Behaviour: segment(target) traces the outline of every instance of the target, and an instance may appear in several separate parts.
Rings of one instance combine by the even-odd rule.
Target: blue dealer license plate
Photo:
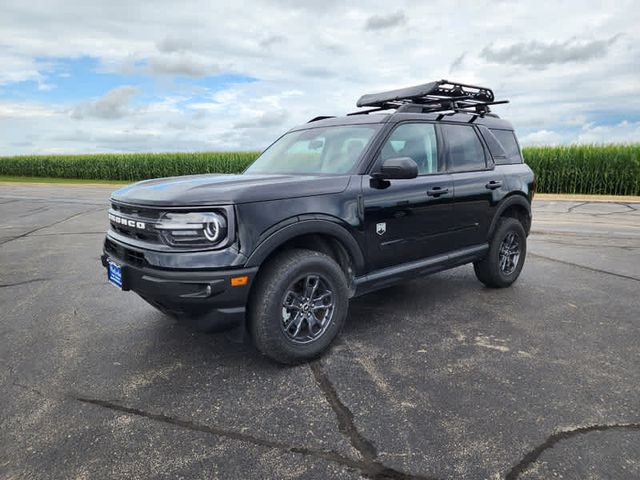
[[[122,280],[123,280],[122,273],[122,267],[112,262],[110,259],[108,262],[108,278],[109,282],[121,290],[123,285]]]

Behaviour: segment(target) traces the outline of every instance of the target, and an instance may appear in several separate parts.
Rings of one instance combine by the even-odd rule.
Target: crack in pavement
[[[408,474],[386,466],[377,460],[377,453],[373,444],[361,435],[353,422],[353,415],[339,398],[335,388],[317,360],[309,365],[319,387],[337,416],[340,431],[352,441],[352,446],[363,456],[362,460],[352,458],[331,450],[322,450],[299,446],[294,446],[281,442],[258,437],[250,434],[208,425],[159,413],[151,412],[110,401],[74,395],[53,395],[54,398],[67,399],[171,425],[193,431],[209,434],[284,452],[313,457],[332,462],[351,469],[358,470],[364,477],[376,480],[439,480],[435,477]],[[526,453],[504,476],[504,480],[516,480],[532,466],[542,455],[547,450],[556,446],[559,442],[590,433],[614,430],[640,430],[640,423],[594,425],[556,432],[551,435],[541,444]],[[50,398],[50,395],[34,387],[13,380],[13,385],[44,398]]]
[[[601,217],[599,216],[618,215],[623,215],[635,212],[637,210],[631,209],[630,210],[620,211],[609,212],[595,213],[594,213],[590,215]]]
[[[292,446],[285,443],[258,437],[249,434],[194,422],[190,420],[182,419],[159,413],[149,412],[110,401],[78,396],[70,397],[77,401],[111,410],[145,418],[163,423],[172,425],[190,430],[227,438],[258,446],[280,450],[284,452],[310,456],[333,462],[352,469],[358,470],[365,476],[377,480],[391,479],[392,480],[419,479],[426,478],[407,475],[385,467],[379,468],[369,462],[344,456],[335,451],[321,450],[298,446]]]
[[[595,202],[584,202],[577,205],[571,206],[573,207],[568,208],[566,213],[576,213],[586,215],[599,216],[603,216],[615,214],[623,214],[632,212],[638,210],[635,208],[628,204],[621,202],[606,202],[613,205],[617,205],[629,209],[624,211],[592,213],[594,212],[573,212],[574,209],[585,205],[589,205]]]
[[[626,210],[607,212],[585,212],[581,211],[575,212],[574,209],[587,205],[593,204],[593,202],[584,202],[570,207],[565,211],[551,211],[542,209],[538,212],[534,212],[534,217],[540,215],[572,215],[589,216],[594,218],[617,214],[622,215],[637,212],[637,209],[629,205],[617,202],[606,202],[612,205],[616,205],[628,208]]]
[[[572,213],[573,209],[583,206],[589,203],[591,203],[586,201],[573,206],[569,207],[565,213]]]
[[[140,409],[123,405],[110,401],[90,398],[86,397],[77,396],[72,398],[83,403],[91,404],[112,410],[153,420],[181,427],[189,430],[212,434],[216,436],[220,436],[264,447],[282,450],[289,452],[320,457],[352,466],[358,463],[333,451],[328,451],[318,450],[302,447],[293,447],[281,442],[271,440],[258,437],[245,433],[197,423],[190,420],[182,419],[159,413],[148,412]]]
[[[555,217],[538,215],[534,218],[533,229],[537,229],[539,225],[543,224],[550,225],[564,225],[578,227],[591,226],[601,226],[610,228],[613,227],[619,227],[631,229],[636,229],[638,228],[635,221],[630,219],[631,223],[625,224],[617,223],[613,223],[610,221],[596,221],[603,219],[595,215],[590,215],[591,219],[586,222],[574,217],[559,220]],[[566,232],[570,234],[574,232]],[[560,233],[564,233],[561,230]]]
[[[640,423],[631,423],[629,424],[595,425],[557,432],[548,437],[545,442],[531,450],[522,458],[520,462],[510,469],[505,476],[505,480],[515,480],[533,464],[537,461],[544,451],[554,447],[558,443],[564,440],[577,436],[587,434],[592,432],[596,432],[612,430],[620,430],[631,429],[640,430]]]
[[[377,480],[388,479],[406,480],[415,479],[425,479],[435,480],[435,477],[430,477],[408,474],[386,466],[377,459],[378,454],[374,444],[362,435],[355,426],[353,414],[340,399],[333,384],[322,367],[320,361],[315,361],[310,364],[311,371],[318,386],[337,417],[339,431],[347,437],[353,447],[362,457],[362,463],[365,468],[361,469],[364,476]]]
[[[622,214],[630,212],[637,211],[637,208],[626,203],[613,201],[607,202],[602,202],[627,208],[629,210],[617,212],[602,212],[598,213],[588,212],[574,212],[574,209],[587,205],[591,205],[595,203],[599,203],[601,202],[583,201],[577,204],[567,207],[566,211],[562,212],[552,212],[558,214],[565,214],[576,213],[582,215],[599,216],[604,215],[608,215],[620,213]]]
[[[315,362],[309,365],[316,382],[337,417],[338,427],[341,433],[347,437],[352,445],[360,454],[364,459],[372,461],[377,459],[377,451],[374,445],[370,441],[360,434],[355,425],[353,414],[342,402],[339,397],[335,388],[321,366],[319,362]]]
[[[558,240],[542,239],[538,239],[546,244],[552,244],[573,247],[598,248],[600,249],[605,248],[612,248],[621,249],[627,251],[632,251],[640,248],[640,246],[632,246],[614,245],[595,242],[590,244],[588,243],[581,243],[569,240],[565,242]],[[588,237],[582,237],[588,239]]]
[[[44,398],[48,397],[40,390],[34,387],[29,386],[23,384],[16,381],[13,381],[11,384],[24,390],[28,391]],[[14,374],[13,373],[9,367],[9,371],[12,376]]]
[[[630,236],[618,235],[607,232],[596,232],[592,231],[586,232],[564,231],[533,228],[530,233],[534,235],[534,239],[538,236],[549,236],[570,237],[574,237],[586,239],[594,239],[617,240],[619,239],[624,240],[637,240],[638,236]],[[626,225],[622,226],[626,228]]]
[[[528,256],[536,257],[559,263],[575,267],[580,268],[594,272],[606,274],[614,276],[621,278],[635,281],[640,282],[640,278],[635,277],[604,270],[574,263],[535,253],[527,252]]]
[[[637,208],[631,204],[626,203],[622,202],[614,202],[614,203],[619,205],[624,206],[632,210],[633,211],[638,211],[638,208]]]
[[[94,231],[84,232],[64,232],[48,233],[31,235],[31,236],[36,237],[54,236],[67,235],[105,235],[108,227],[107,228],[106,226],[104,231],[100,231],[92,232]]]
[[[17,216],[17,218],[22,218],[27,217],[35,213],[39,213],[43,211],[48,211],[49,209],[49,205],[45,205],[29,210],[22,212],[22,214]]]
[[[48,281],[52,279],[50,278],[37,278],[33,279],[27,280],[24,281],[6,284],[0,284],[0,288],[10,287],[23,285],[36,282]]]
[[[15,237],[12,237],[0,243],[0,247],[1,246],[18,239],[24,238],[36,232],[47,228],[52,227],[72,219],[85,214],[98,211],[103,211],[103,207],[98,209],[91,209],[80,212],[72,215],[65,218],[44,226],[38,227]]]
[[[58,198],[42,197],[20,196],[13,196],[9,197],[5,196],[0,196],[0,200],[9,200],[5,202],[0,202],[2,204],[14,202],[27,201],[34,202],[59,203],[73,204],[84,205],[99,205],[108,206],[110,202],[106,201],[86,201],[68,198]]]

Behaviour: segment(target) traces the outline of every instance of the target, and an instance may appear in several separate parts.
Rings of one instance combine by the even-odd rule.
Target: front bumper
[[[230,328],[239,325],[245,320],[246,306],[251,285],[257,271],[257,267],[225,270],[169,270],[153,268],[146,265],[136,265],[127,260],[129,255],[119,255],[113,251],[105,251],[101,258],[104,267],[108,268],[109,260],[121,266],[123,281],[122,290],[135,292],[148,302],[157,308],[180,319],[196,321],[199,328],[210,330]],[[231,279],[247,275],[248,280],[245,285],[232,286]]]

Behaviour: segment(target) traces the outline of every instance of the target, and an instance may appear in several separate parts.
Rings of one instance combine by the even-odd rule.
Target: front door
[[[375,168],[384,160],[395,157],[410,157],[417,163],[419,175],[416,179],[394,180],[379,183],[368,176],[362,176],[362,186],[364,209],[364,220],[370,271],[425,258],[447,252],[450,248],[449,244],[452,227],[453,191],[453,177],[444,171],[444,162],[439,153],[438,143],[434,123],[401,123],[391,133],[380,152]]]

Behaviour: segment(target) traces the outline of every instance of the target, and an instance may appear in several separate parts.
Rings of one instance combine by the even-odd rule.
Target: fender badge
[[[381,222],[383,223],[377,223],[376,226],[376,233],[381,236],[382,235],[385,233],[386,233],[386,222]]]

